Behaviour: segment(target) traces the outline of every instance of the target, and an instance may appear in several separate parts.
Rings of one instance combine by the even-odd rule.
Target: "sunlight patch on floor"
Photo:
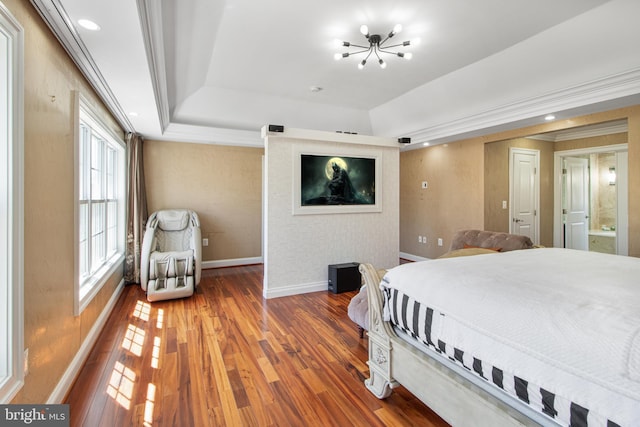
[[[142,301],[138,300],[135,307],[133,312],[133,316],[140,319],[144,321],[148,321],[151,308],[150,304]]]
[[[148,385],[144,413],[144,421],[143,425],[146,427],[151,427],[153,420],[153,414],[155,402],[156,387],[153,383],[149,383]]]
[[[111,397],[126,410],[130,409],[134,386],[136,378],[135,373],[120,362],[116,362],[107,388],[107,394]]]
[[[152,352],[151,367],[157,369],[159,365],[160,351],[161,338],[156,336],[155,338],[154,336],[154,342]]]
[[[157,321],[156,326],[158,329],[162,329],[164,320],[164,310],[162,309],[158,309]]]
[[[129,324],[128,328],[122,343],[122,348],[128,350],[137,356],[141,356],[145,337],[146,333],[144,330],[137,327],[133,325]]]

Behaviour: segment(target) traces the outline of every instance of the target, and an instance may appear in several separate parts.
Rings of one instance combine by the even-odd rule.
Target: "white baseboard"
[[[301,294],[313,292],[326,291],[328,292],[328,282],[324,281],[322,282],[318,282],[278,287],[263,290],[263,297],[267,299],[280,297]]]
[[[400,258],[405,259],[416,262],[419,261],[424,261],[429,260],[431,259],[427,258],[402,252],[400,252],[399,256]]]
[[[53,391],[48,398],[46,404],[58,404],[62,403],[83,366],[100,334],[108,318],[124,288],[124,279],[122,279],[86,337],[78,351]]]
[[[217,268],[226,267],[246,265],[257,264],[263,263],[263,257],[250,257],[248,258],[242,258],[222,260],[204,261],[202,263],[202,268],[205,269]]]

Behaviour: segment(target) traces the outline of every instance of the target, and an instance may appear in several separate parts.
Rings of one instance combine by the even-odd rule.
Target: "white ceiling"
[[[38,8],[57,6],[69,17],[66,23],[86,47],[86,55],[93,61],[120,115],[119,120],[148,139],[208,140],[252,141],[261,127],[270,123],[323,130],[341,130],[372,134],[371,111],[435,80],[517,45],[534,36],[607,2],[603,0],[427,0],[369,1],[233,0],[31,0]],[[335,38],[363,44],[367,41],[359,32],[360,24],[368,24],[371,33],[386,34],[397,23],[403,24],[403,31],[394,38],[394,42],[419,39],[420,44],[403,49],[414,53],[411,61],[391,56],[384,70],[371,60],[362,71],[357,68],[358,56],[335,61],[332,56],[347,49],[334,47]],[[101,31],[91,32],[76,25],[79,18],[88,18],[100,25]],[[311,92],[311,86],[322,87],[320,92]]]

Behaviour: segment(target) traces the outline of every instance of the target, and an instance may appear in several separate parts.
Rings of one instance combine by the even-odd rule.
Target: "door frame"
[[[514,193],[514,166],[513,162],[515,154],[522,154],[533,155],[535,158],[535,174],[534,178],[535,206],[535,216],[534,220],[535,234],[533,241],[534,244],[540,244],[540,150],[515,147],[510,147],[509,152],[509,227],[509,232],[514,233],[513,224],[514,213],[513,209]]]
[[[571,157],[583,155],[614,152],[616,153],[628,151],[628,143],[623,144],[618,144],[586,148],[558,151],[554,152],[554,177],[553,186],[554,190],[553,243],[553,247],[563,247],[562,218],[562,163],[564,157]],[[628,205],[623,205],[628,200],[628,196],[622,188],[626,188],[627,176],[622,174],[617,166],[618,174],[618,183],[622,178],[623,182],[621,186],[617,183],[616,191],[618,191],[617,200],[617,212],[618,224],[616,236],[616,244],[617,252],[624,251],[624,245],[620,246],[619,242],[626,242],[628,238],[628,221],[620,221],[620,208]],[[624,196],[622,199],[620,192]]]

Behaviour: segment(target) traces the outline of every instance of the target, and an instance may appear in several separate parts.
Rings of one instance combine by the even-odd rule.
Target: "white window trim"
[[[8,310],[6,322],[0,322],[0,327],[6,328],[6,342],[0,344],[1,351],[7,351],[8,371],[6,376],[0,378],[0,404],[8,403],[24,385],[23,357],[24,345],[24,231],[24,179],[23,175],[24,167],[24,88],[23,84],[24,68],[24,29],[0,1],[0,32],[8,39],[9,49],[7,104],[9,116],[7,138],[6,157],[0,156],[1,170],[6,169],[7,189],[7,214],[5,223],[0,224],[7,231],[6,247],[7,255],[0,262],[6,262],[6,277],[0,277],[0,283],[6,284],[6,299],[1,303],[6,303]]]
[[[118,225],[118,236],[125,236],[124,220],[125,222],[126,187],[124,183],[126,179],[126,146],[123,140],[92,110],[91,105],[83,95],[76,91],[74,95],[74,167],[75,171],[74,182],[74,192],[75,196],[74,203],[74,295],[74,314],[78,317],[116,271],[123,268],[125,247],[124,237],[118,243],[118,248],[116,252],[97,272],[93,274],[88,286],[83,286],[80,276],[79,233],[79,213],[80,209],[79,194],[79,174],[80,121],[81,109],[85,120],[91,125],[99,128],[106,133],[109,138],[117,143],[122,150],[123,181],[122,186],[123,202],[120,207],[119,215],[122,219]]]

